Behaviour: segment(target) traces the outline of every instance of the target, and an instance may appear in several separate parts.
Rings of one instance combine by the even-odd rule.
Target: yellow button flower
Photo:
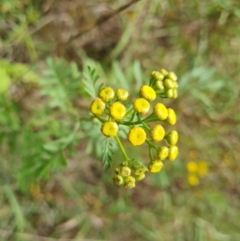
[[[157,142],[162,140],[163,139],[165,135],[165,131],[163,127],[161,125],[158,125],[154,126],[151,130],[151,137],[154,141],[158,141]]]
[[[105,87],[103,88],[99,91],[98,95],[102,100],[106,102],[111,100],[113,99],[115,94],[113,89],[110,87]]]
[[[156,80],[155,87],[159,90],[164,90],[164,86],[163,81],[159,80],[157,82]]]
[[[159,72],[165,76],[169,75],[168,74],[168,71],[164,69],[160,69],[160,71]]]
[[[148,166],[149,171],[152,173],[156,173],[160,172],[163,166],[163,165],[162,161],[158,160],[157,160],[150,162],[150,164]]]
[[[178,97],[178,93],[177,89],[173,89],[173,94],[172,98],[175,99]]]
[[[169,153],[167,159],[171,161],[173,161],[177,158],[178,154],[178,147],[176,146],[170,146],[169,149]]]
[[[124,105],[122,103],[118,102],[113,102],[115,103],[111,104],[110,109],[110,115],[113,119],[117,120],[121,120],[125,117],[126,113],[126,109]]]
[[[134,110],[138,113],[143,114],[149,113],[148,112],[150,108],[150,105],[148,101],[146,99],[142,98],[138,98],[134,101],[133,106]]]
[[[169,72],[167,76],[168,78],[174,81],[177,81],[177,75],[173,72]]]
[[[159,160],[161,160],[161,161],[167,158],[169,154],[169,150],[168,147],[164,146],[163,146],[159,148],[158,153]]]
[[[131,176],[129,176],[125,178],[124,188],[125,187],[126,188],[130,188],[128,189],[133,188],[135,187],[135,178]]]
[[[124,181],[123,177],[117,174],[116,173],[113,177],[113,182],[117,185],[122,185]]]
[[[154,82],[161,81],[164,79],[164,75],[161,73],[157,71],[152,71],[151,76],[151,78]]]
[[[128,139],[131,144],[135,146],[141,145],[145,142],[146,138],[146,133],[144,129],[140,127],[134,127],[129,131],[128,135]]]
[[[112,121],[108,121],[104,123],[103,123],[101,127],[101,132],[107,137],[112,137],[117,135],[118,130],[118,126],[116,122]]]
[[[170,108],[168,108],[167,111],[168,111],[168,115],[166,120],[164,121],[167,123],[171,125],[174,125],[176,123],[177,119],[177,118],[176,114],[174,110]]]
[[[169,145],[173,145],[173,146],[177,144],[179,136],[177,131],[175,130],[171,130],[165,137],[165,138],[167,141]]]
[[[171,89],[175,88],[175,82],[172,80],[168,78],[164,80],[164,85],[166,89]]]
[[[131,169],[129,167],[125,166],[121,167],[121,168],[120,172],[123,177],[126,177],[131,175]]]
[[[161,103],[156,103],[154,107],[154,114],[160,119],[158,120],[163,120],[167,119],[168,115],[168,113],[169,113],[167,108]]]
[[[172,89],[168,89],[166,92],[167,99],[168,98],[173,98],[174,92],[174,90]]]
[[[187,168],[188,172],[192,173],[196,173],[198,170],[198,166],[196,162],[192,161],[190,161],[189,163],[188,161]]]
[[[198,163],[198,172],[199,176],[205,176],[208,172],[208,167],[207,162],[203,161],[202,161]]]
[[[135,179],[138,181],[140,181],[144,179],[145,177],[145,173],[141,173],[141,174],[135,176]]]
[[[188,177],[188,183],[193,186],[195,186],[199,184],[199,180],[197,176],[190,174]]]
[[[105,103],[99,98],[95,98],[97,99],[93,100],[92,104],[91,102],[90,110],[95,116],[99,116],[103,115],[104,112],[106,107]]]
[[[129,94],[127,90],[120,88],[118,90],[117,88],[116,94],[117,98],[121,101],[124,101],[128,99]]]
[[[155,90],[151,87],[147,85],[143,85],[140,90],[140,93],[141,97],[142,97],[151,102],[152,101],[156,99],[156,94]]]

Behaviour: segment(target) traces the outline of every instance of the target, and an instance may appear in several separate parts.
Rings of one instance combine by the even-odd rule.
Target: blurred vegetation
[[[240,5],[238,0],[183,1],[157,0],[124,1],[38,0],[1,0],[0,5],[0,175],[0,232],[1,240],[51,240],[87,240],[98,240],[227,241],[240,241],[240,200],[239,161],[240,113],[239,97],[240,61]],[[161,68],[172,69],[179,77],[179,99],[167,103],[178,111],[178,129],[180,133],[180,155],[177,161],[166,166],[160,174],[145,179],[136,189],[128,191],[116,188],[111,182],[111,172],[104,171],[101,163],[102,143],[106,139],[99,135],[97,123],[87,123],[88,115],[89,96],[95,96],[94,87],[88,84],[99,75],[99,82],[116,87],[123,87],[134,93],[148,78],[151,71]],[[144,150],[134,154],[143,160],[146,156]],[[114,156],[116,162],[121,163],[121,155],[117,152]],[[88,73],[87,66],[95,69],[95,73]]]

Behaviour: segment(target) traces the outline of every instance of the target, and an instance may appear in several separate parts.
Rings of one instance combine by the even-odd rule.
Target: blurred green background
[[[192,1],[176,0],[105,1],[101,0],[84,1],[80,0],[1,0],[0,5],[0,207],[0,240],[27,241],[80,240],[215,241],[240,241],[240,167],[239,163],[240,111],[239,97],[240,81],[240,6],[239,0],[196,0]],[[105,171],[100,160],[103,138],[99,135],[97,124],[86,122],[89,116],[88,107],[91,100],[86,92],[94,91],[83,72],[90,65],[100,76],[100,81],[115,88],[124,87],[136,95],[141,84],[148,82],[151,71],[165,68],[175,72],[179,78],[179,99],[164,102],[176,110],[178,117],[176,128],[180,134],[180,156],[174,163],[167,164],[161,173],[146,177],[133,191],[115,187],[111,181],[113,170]],[[127,149],[143,162],[147,158],[144,148],[134,149],[126,143]],[[114,160],[118,165],[123,159],[118,151],[114,156]]]

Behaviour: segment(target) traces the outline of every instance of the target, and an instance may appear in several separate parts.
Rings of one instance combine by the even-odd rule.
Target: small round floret
[[[167,158],[169,154],[169,150],[168,147],[164,146],[163,146],[159,148],[158,153],[158,157],[160,161],[161,159],[161,161],[166,159]]]
[[[190,161],[189,163],[188,161],[187,168],[188,172],[193,173],[197,173],[198,169],[198,166],[196,162],[192,161]]]
[[[97,99],[94,99],[92,103],[91,102],[90,110],[95,116],[99,116],[103,115],[106,107],[105,103],[99,98],[95,98]]]
[[[169,145],[174,145],[172,146],[176,145],[176,144],[178,141],[179,136],[177,131],[175,130],[171,130],[165,137],[165,138],[167,141]]]
[[[158,141],[157,142],[162,140],[163,139],[165,135],[165,131],[163,127],[161,125],[158,125],[154,126],[151,130],[151,137],[154,141]]]
[[[158,80],[157,82],[156,80],[155,87],[156,89],[160,90],[164,90],[164,85],[162,80]]]
[[[140,127],[134,127],[129,131],[128,135],[128,139],[131,144],[135,146],[141,145],[145,142],[146,138],[146,133],[144,129]]]
[[[176,86],[174,81],[168,78],[164,80],[164,85],[166,89],[172,89],[176,87],[174,86]]]
[[[177,89],[173,89],[173,94],[172,98],[175,99],[179,96],[178,95]]]
[[[199,180],[197,176],[190,174],[188,177],[188,183],[193,186],[195,186],[199,184]]]
[[[135,187],[135,178],[131,176],[129,176],[125,178],[124,188],[125,187],[126,188],[130,188],[128,189],[133,188]]]
[[[115,103],[111,104],[110,109],[110,115],[113,119],[117,120],[121,120],[125,117],[126,113],[126,109],[124,105],[122,103],[118,102],[113,102]]]
[[[168,74],[168,71],[164,69],[160,69],[160,71],[159,72],[165,76],[169,75]]]
[[[167,76],[169,78],[174,81],[177,81],[177,75],[173,72],[169,72]]]
[[[167,111],[168,111],[168,115],[166,120],[164,121],[167,123],[171,125],[174,125],[176,123],[177,119],[177,118],[176,114],[174,110],[170,108],[168,108]]]
[[[108,121],[104,123],[103,123],[101,127],[101,132],[107,137],[112,137],[117,135],[118,130],[118,126],[116,122],[112,121]]]
[[[140,90],[140,93],[141,97],[142,97],[151,102],[152,101],[156,99],[156,94],[155,90],[151,87],[147,85],[143,85]]]
[[[124,181],[123,177],[121,175],[115,174],[113,177],[113,182],[117,185],[122,185]]]
[[[138,113],[140,114],[144,114],[148,113],[148,112],[150,109],[150,105],[148,101],[146,99],[142,98],[138,98],[134,101],[133,106],[134,110]]]
[[[177,158],[178,154],[178,147],[176,146],[170,146],[169,148],[169,152],[167,158],[168,160],[173,161]]]
[[[131,169],[129,167],[125,166],[121,167],[121,168],[120,172],[123,177],[126,177],[131,175]]]
[[[164,79],[164,75],[161,73],[157,71],[152,71],[151,75],[151,79],[155,82],[154,83],[157,81],[162,81]]]
[[[161,120],[165,120],[168,116],[168,109],[161,103],[156,103],[154,107],[154,112],[157,117]]]
[[[141,174],[135,176],[135,179],[138,181],[140,181],[144,179],[145,177],[145,173],[141,173]]]
[[[113,99],[115,94],[113,89],[110,87],[105,87],[103,88],[99,91],[98,95],[102,100],[106,102],[111,100]]]
[[[128,91],[124,89],[120,88],[118,90],[117,88],[116,95],[118,99],[118,100],[123,101],[127,100],[129,95]]]
[[[149,171],[152,173],[156,173],[160,172],[163,166],[163,165],[162,161],[158,160],[156,160],[151,162],[150,162],[148,166]]]

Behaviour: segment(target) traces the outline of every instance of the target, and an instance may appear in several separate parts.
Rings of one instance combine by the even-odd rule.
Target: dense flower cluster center
[[[122,185],[126,188],[131,188],[135,187],[137,181],[144,179],[146,172],[157,173],[161,171],[164,166],[164,160],[174,161],[178,155],[178,148],[176,145],[178,141],[178,132],[174,130],[165,131],[165,126],[171,126],[175,125],[177,118],[175,111],[171,108],[166,107],[163,103],[158,101],[157,98],[177,98],[177,87],[178,89],[177,77],[175,73],[166,71],[164,68],[159,71],[153,71],[148,84],[142,85],[139,91],[139,96],[127,105],[122,103],[128,100],[129,94],[127,90],[120,88],[115,91],[110,87],[104,87],[99,90],[97,98],[92,101],[90,108],[91,113],[101,122],[101,131],[104,136],[108,138],[112,137],[116,139],[118,146],[124,157],[124,161],[115,169],[113,180],[116,185]],[[126,126],[128,130],[126,137],[132,146],[140,146],[146,144],[148,148],[149,158],[148,165],[128,156],[118,135],[121,126]],[[166,143],[163,145],[155,145],[162,141]]]

